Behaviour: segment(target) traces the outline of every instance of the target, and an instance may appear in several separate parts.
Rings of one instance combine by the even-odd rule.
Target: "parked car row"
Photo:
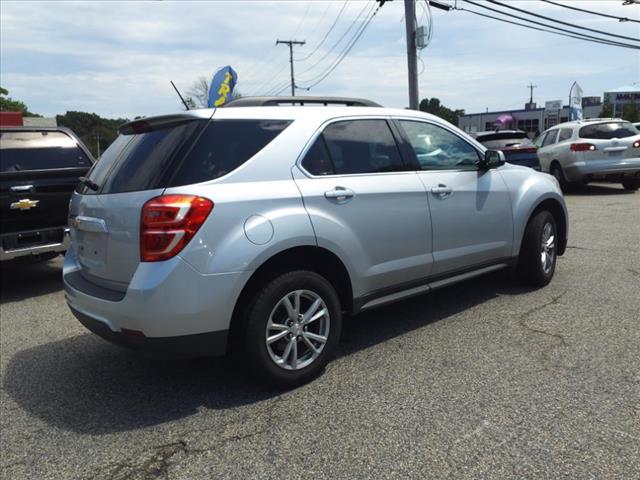
[[[265,381],[292,386],[317,375],[330,359],[339,340],[343,315],[354,314],[500,269],[515,268],[526,283],[545,286],[554,275],[557,256],[563,254],[567,243],[567,212],[559,185],[551,176],[521,166],[506,164],[504,152],[491,150],[442,119],[420,112],[382,108],[364,99],[304,98],[304,106],[290,106],[302,100],[295,98],[239,98],[223,108],[149,118],[124,125],[119,136],[72,195],[69,214],[73,244],[65,256],[63,276],[67,302],[73,313],[88,329],[113,342],[133,348],[190,355],[216,355],[229,351]],[[347,105],[318,107],[308,103]]]

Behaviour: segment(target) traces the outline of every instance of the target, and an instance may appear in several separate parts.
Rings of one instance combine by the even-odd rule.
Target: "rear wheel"
[[[325,278],[312,271],[293,271],[281,275],[271,280],[258,290],[251,301],[245,315],[244,342],[244,355],[250,371],[266,382],[286,387],[298,385],[313,378],[322,372],[329,360],[339,340],[341,328],[341,312],[339,299],[335,290]]]
[[[551,164],[550,174],[554,176],[558,181],[562,191],[566,191],[568,189],[569,185],[564,175],[564,173],[561,167],[558,163]]]
[[[536,286],[544,286],[548,284],[554,275],[557,257],[557,229],[553,215],[548,211],[544,210],[535,214],[530,220],[526,228],[521,247],[518,265],[518,272],[523,282]]]
[[[640,180],[634,179],[632,180],[627,180],[622,182],[622,184],[625,190],[634,191],[638,190],[640,187]]]

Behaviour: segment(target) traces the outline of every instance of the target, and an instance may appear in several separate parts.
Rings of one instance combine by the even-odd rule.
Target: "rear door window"
[[[24,171],[75,168],[90,168],[91,160],[78,145],[74,139],[62,131],[5,131],[0,133],[0,172],[6,173]]]
[[[553,130],[548,132],[542,144],[542,148],[550,145],[555,144],[558,136],[558,130]]]
[[[354,174],[388,172],[404,170],[404,165],[401,158],[399,150],[389,126],[384,119],[366,119],[339,121],[331,124],[325,128],[322,134],[330,160],[330,165],[326,165],[326,161],[310,159],[314,155],[319,158],[323,155],[321,144],[315,145],[309,153],[309,160],[305,158],[303,165],[311,173],[325,171],[327,172],[318,174]]]
[[[624,138],[636,135],[639,133],[638,132],[631,122],[608,122],[585,126],[580,129],[579,136],[580,138],[591,139],[602,139],[606,140],[616,138]]]
[[[567,141],[567,140],[571,139],[573,133],[572,129],[561,129],[559,134],[558,141],[559,142]]]

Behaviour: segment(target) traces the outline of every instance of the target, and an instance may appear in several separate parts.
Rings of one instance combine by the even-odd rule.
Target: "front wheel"
[[[623,188],[626,190],[633,191],[637,191],[640,187],[640,180],[639,180],[633,179],[635,180],[627,180],[622,182]]]
[[[246,312],[244,327],[244,352],[250,371],[257,375],[263,381],[285,387],[293,387],[313,378],[322,372],[336,348],[341,332],[341,311],[339,298],[334,288],[325,278],[314,272],[308,271],[293,271],[281,275],[266,283],[253,297]]]
[[[525,230],[520,252],[518,264],[518,273],[524,282],[539,287],[547,285],[554,275],[557,257],[557,230],[554,216],[548,211],[544,210],[535,214],[530,220]]]

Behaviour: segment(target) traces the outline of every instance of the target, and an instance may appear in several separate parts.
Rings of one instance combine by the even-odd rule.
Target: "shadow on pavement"
[[[256,403],[280,395],[282,390],[266,387],[247,375],[229,359],[160,360],[143,357],[111,345],[90,333],[17,352],[7,365],[3,388],[17,403],[31,414],[56,427],[85,434],[101,434],[132,430],[172,421],[192,415],[198,408],[223,409]],[[345,324],[338,356],[347,356],[483,303],[501,294],[518,295],[531,290],[515,286],[505,275],[495,274],[392,305],[349,319]]]
[[[52,293],[63,289],[61,262],[61,256],[58,259],[36,263],[22,260],[13,260],[0,263],[0,302],[2,303],[18,301]]]
[[[587,185],[582,185],[570,188],[567,192],[564,193],[565,196],[587,196],[610,195],[625,195],[634,194],[635,192],[623,189],[620,184],[589,184]]]

